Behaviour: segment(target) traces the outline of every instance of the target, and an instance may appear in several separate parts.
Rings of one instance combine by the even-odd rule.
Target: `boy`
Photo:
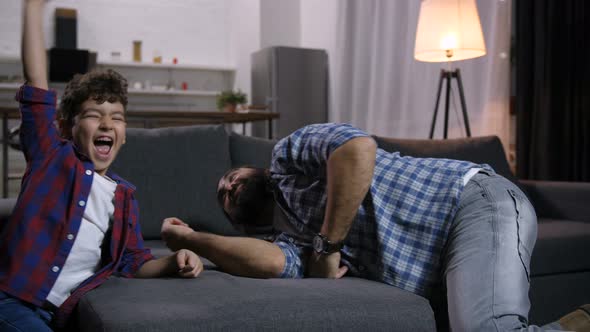
[[[101,284],[111,275],[127,277],[150,278],[178,273],[181,277],[196,277],[202,270],[202,263],[197,255],[187,250],[180,250],[168,257],[155,259],[144,246],[138,222],[138,206],[133,196],[135,187],[108,170],[125,141],[125,116],[127,84],[125,79],[114,71],[94,72],[74,78],[67,86],[60,107],[61,138],[54,124],[56,95],[48,87],[42,25],[43,0],[25,0],[22,51],[24,72],[27,82],[17,93],[21,111],[21,140],[27,165],[20,194],[11,218],[0,230],[0,331],[52,331],[49,326],[64,327],[77,302],[85,293]]]

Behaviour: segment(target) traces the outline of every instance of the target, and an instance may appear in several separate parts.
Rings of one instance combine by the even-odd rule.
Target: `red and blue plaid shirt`
[[[16,98],[20,105],[22,119],[20,137],[27,165],[16,206],[8,222],[0,226],[0,290],[22,300],[41,307],[66,261],[78,233],[91,187],[94,171],[92,162],[78,151],[71,141],[61,138],[55,125],[56,113],[56,95],[54,91],[48,91],[24,85],[17,94]],[[135,187],[111,172],[106,174],[117,183],[114,201],[114,216],[102,248],[101,268],[91,277],[80,284],[60,307],[54,319],[57,326],[63,326],[78,301],[85,293],[101,284],[112,274],[131,278],[146,261],[153,259],[149,249],[144,248],[138,220],[138,206],[134,196]]]

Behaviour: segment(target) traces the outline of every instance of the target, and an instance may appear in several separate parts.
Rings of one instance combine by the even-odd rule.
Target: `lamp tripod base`
[[[471,137],[471,133],[464,95],[463,87],[459,68],[452,71],[442,69],[440,75],[435,107],[430,130],[429,138],[432,139],[434,135],[434,131],[437,118],[438,109],[442,87],[443,81],[446,81],[446,93],[445,104],[444,125],[443,138],[447,140],[448,134],[448,129],[449,107],[452,79],[456,79],[460,96],[462,112],[466,133],[467,137]]]

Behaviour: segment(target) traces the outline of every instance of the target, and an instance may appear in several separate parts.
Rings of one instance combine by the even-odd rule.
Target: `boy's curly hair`
[[[80,107],[87,99],[92,99],[100,104],[106,101],[113,103],[120,102],[126,110],[128,99],[127,94],[128,82],[120,73],[110,69],[107,70],[93,70],[85,74],[76,74],[67,84],[59,106],[58,115],[58,119],[65,121],[66,127],[71,128],[74,124],[74,117],[81,111]]]

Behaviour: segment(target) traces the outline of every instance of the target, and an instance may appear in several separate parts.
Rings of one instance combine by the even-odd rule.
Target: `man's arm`
[[[327,166],[327,201],[323,224],[320,233],[333,243],[341,242],[345,239],[361,204],[369,189],[372,181],[375,164],[377,144],[371,137],[358,137],[348,141],[333,152],[328,159]],[[314,253],[308,262],[308,274],[313,277],[341,278],[346,272],[346,267],[339,267],[341,253],[337,252],[329,255],[318,255]]]
[[[230,237],[194,231],[183,222],[176,218],[166,218],[162,227],[162,236],[169,248],[176,250],[183,248],[190,250],[210,260],[222,270],[234,275],[257,278],[275,278],[280,276],[285,264],[285,257],[278,245],[262,240],[243,237]]]
[[[23,68],[25,78],[31,86],[47,90],[48,89],[47,72],[47,61],[43,35],[43,18],[44,0],[25,0],[24,4],[21,57],[22,58]]]
[[[345,240],[353,220],[372,182],[376,156],[376,143],[371,137],[359,137],[350,140],[333,152],[328,159],[327,168],[327,203],[321,231],[331,242],[339,242]]]
[[[189,236],[188,242],[193,243],[194,250],[210,260],[224,271],[234,275],[237,275],[256,278],[275,278],[281,275],[285,262],[285,258],[283,252],[274,244],[266,241],[253,238],[220,236],[214,234],[199,232],[195,232]]]

